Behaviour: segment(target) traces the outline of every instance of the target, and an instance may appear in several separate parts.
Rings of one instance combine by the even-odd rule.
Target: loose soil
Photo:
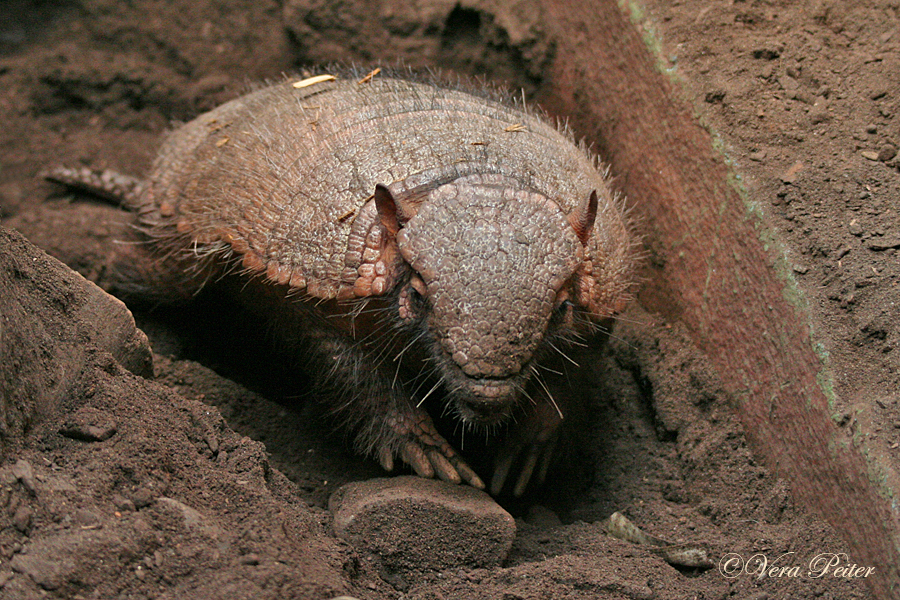
[[[411,598],[873,598],[861,580],[806,577],[807,564],[818,554],[848,552],[837,531],[792,500],[791,485],[755,458],[716,376],[680,326],[634,305],[621,317],[607,343],[591,350],[576,383],[590,398],[590,409],[566,458],[545,489],[518,501],[500,500],[517,519],[518,537],[503,568],[394,573],[331,535],[327,498],[344,483],[383,475],[376,464],[349,453],[342,438],[327,431],[297,374],[277,367],[258,331],[236,328],[229,307],[216,298],[204,298],[180,311],[131,307],[154,349],[154,378],[129,373],[101,351],[86,358],[62,404],[22,430],[4,428],[0,497],[0,598]],[[111,245],[127,220],[124,211],[43,183],[38,172],[54,163],[108,169],[144,174],[166,129],[239,94],[254,83],[331,62],[394,62],[482,78],[540,97],[553,46],[530,3],[378,2],[249,1],[137,2],[11,0],[0,18],[0,161],[0,220],[92,280],[101,280]],[[898,317],[900,172],[898,3],[646,1],[641,22],[702,124],[715,134],[748,196],[776,232],[811,312],[814,331],[830,355],[843,427],[864,427],[895,466],[900,440]],[[676,569],[645,548],[603,535],[601,521],[617,509],[653,535],[677,542],[705,544],[714,563],[730,552],[801,566],[801,576],[727,578],[717,569]],[[116,430],[101,442],[72,438],[72,423]]]

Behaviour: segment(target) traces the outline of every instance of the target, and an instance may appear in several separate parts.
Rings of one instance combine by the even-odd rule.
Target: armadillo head
[[[461,178],[432,190],[411,218],[398,218],[395,236],[398,250],[412,272],[409,282],[400,292],[400,312],[403,319],[422,319],[434,340],[432,352],[446,388],[462,420],[489,425],[506,419],[519,401],[544,344],[560,321],[560,311],[571,310],[575,274],[585,263],[585,243],[595,219],[597,202],[595,193],[574,214],[566,214],[555,201],[533,191],[524,190],[509,179],[498,175],[480,175]],[[383,186],[376,194],[380,212],[403,211],[387,205],[394,200]]]

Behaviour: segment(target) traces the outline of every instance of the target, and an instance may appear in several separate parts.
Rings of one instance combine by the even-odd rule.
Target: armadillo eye
[[[557,304],[554,311],[553,319],[557,324],[570,323],[572,320],[573,312],[575,308],[575,304],[570,299],[566,298]]]

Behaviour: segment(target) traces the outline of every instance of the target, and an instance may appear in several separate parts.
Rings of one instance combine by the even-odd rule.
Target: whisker
[[[559,353],[562,357],[580,369],[580,365],[560,349],[551,342],[547,341],[548,345],[554,350]]]
[[[541,386],[546,394],[552,405],[555,409],[562,420],[564,416],[558,405],[552,395],[548,387],[539,374],[535,373],[535,378]]]
[[[556,375],[563,376],[565,373],[550,368],[544,365],[538,364],[537,363],[536,367],[548,372],[552,373]]]
[[[415,407],[420,408],[427,398],[440,386],[441,382],[439,379],[432,388],[423,397],[417,404]]]

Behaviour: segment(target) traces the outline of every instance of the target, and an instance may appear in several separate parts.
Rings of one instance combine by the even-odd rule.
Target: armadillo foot
[[[409,413],[396,415],[389,422],[395,434],[402,438],[399,447],[399,458],[407,464],[421,477],[432,478],[436,476],[442,480],[453,483],[466,483],[478,489],[485,489],[485,484],[469,465],[460,457],[452,447],[436,430],[430,417],[420,409],[414,409]],[[384,469],[389,471],[393,470],[394,462],[393,454],[385,444],[378,451],[378,459]]]

